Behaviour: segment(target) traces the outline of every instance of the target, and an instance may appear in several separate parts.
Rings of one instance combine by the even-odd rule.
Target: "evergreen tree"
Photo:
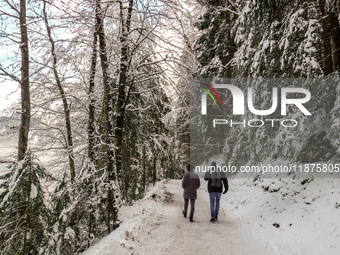
[[[106,205],[107,203],[107,195],[109,188],[117,190],[118,185],[108,182],[108,175],[106,171],[98,171],[90,160],[87,158],[77,176],[76,175],[75,183],[66,185],[63,177],[56,188],[52,202],[52,210],[56,218],[53,228],[53,232],[49,241],[49,250],[51,254],[79,254],[89,247],[94,241],[103,236],[107,228],[108,214]],[[113,205],[118,209],[120,205],[118,196],[114,194],[117,204]]]
[[[146,60],[140,65],[145,65],[142,71],[136,79],[133,90],[131,94],[131,102],[126,112],[126,123],[124,127],[125,131],[124,140],[124,149],[122,165],[124,170],[122,174],[122,182],[124,198],[127,202],[131,202],[136,198],[144,194],[146,186],[149,184],[151,175],[157,179],[153,174],[155,169],[154,160],[157,168],[159,168],[161,159],[165,156],[167,145],[166,139],[169,132],[162,119],[166,114],[170,112],[169,103],[169,98],[165,93],[161,83],[160,73],[162,73],[162,69],[158,66],[151,64],[151,60]]]
[[[338,67],[338,36],[340,32],[338,15],[339,6],[338,1],[315,0],[311,1],[299,0],[284,1],[276,0],[258,0],[248,1],[238,0],[233,10],[230,6],[233,2],[223,3],[219,1],[199,1],[205,7],[196,26],[203,32],[196,43],[200,65],[198,75],[202,77],[210,77],[217,83],[216,77],[230,77],[221,71],[221,58],[229,55],[224,52],[223,56],[219,55],[229,44],[235,49],[232,64],[232,70],[234,77],[247,78],[294,78],[301,77],[308,78],[321,77],[336,71]],[[317,159],[303,156],[309,154],[320,154],[319,160],[325,160],[324,153],[317,151],[308,154],[306,150],[312,141],[323,145],[324,151],[333,152],[334,148],[330,144],[328,136],[337,137],[337,119],[336,82],[332,80],[327,81],[311,80],[298,85],[309,90],[314,96],[313,102],[306,105],[313,115],[307,119],[289,108],[286,118],[293,118],[306,127],[303,131],[276,126],[253,129],[238,126],[231,128],[225,127],[223,131],[223,155],[229,164],[238,165],[250,162],[255,164],[262,161],[267,157],[309,161]],[[247,87],[253,87],[253,104],[256,109],[270,109],[272,100],[273,84],[262,79],[257,82],[250,84],[245,81],[236,85],[247,95]],[[221,15],[221,10],[226,10],[236,15],[231,21],[231,34],[232,42],[220,39],[223,31],[228,34],[226,27],[222,21],[226,19]],[[201,152],[207,157],[221,153],[220,148],[206,148]],[[229,108],[223,115],[226,119],[235,119]],[[198,123],[198,129],[209,129],[210,121],[206,123]],[[247,120],[258,118],[247,111],[243,117]],[[202,135],[198,138],[201,144],[208,144],[209,140]],[[267,118],[280,119],[281,115],[276,111]],[[275,87],[289,86],[288,82],[276,83]],[[224,102],[230,102],[231,98],[226,94],[221,93],[223,102],[223,95],[227,97]],[[332,132],[330,121],[332,117],[334,123]],[[326,126],[321,128],[317,122],[322,122]]]
[[[232,66],[232,61],[235,51],[234,36],[232,32],[232,28],[235,18],[235,6],[233,5],[233,1],[219,0],[214,0],[206,1],[198,0],[199,3],[204,6],[204,10],[200,15],[196,24],[197,28],[202,31],[202,35],[197,40],[194,45],[198,54],[198,61],[200,65],[196,74],[200,77],[212,77],[216,76],[221,77],[232,77],[233,73]]]
[[[0,195],[0,238],[1,242],[0,247],[1,254],[42,254],[47,244],[48,234],[51,218],[51,213],[46,205],[44,188],[42,186],[42,182],[50,181],[54,179],[47,173],[45,168],[40,163],[35,155],[30,150],[25,154],[24,159],[15,164],[8,173],[0,177],[4,182],[1,183],[0,188],[5,190]]]

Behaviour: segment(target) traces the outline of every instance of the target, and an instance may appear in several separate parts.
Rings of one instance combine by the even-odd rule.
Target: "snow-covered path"
[[[198,195],[193,223],[189,222],[188,218],[184,218],[181,213],[183,205],[181,181],[171,180],[164,186],[172,193],[174,193],[174,202],[161,209],[160,225],[139,245],[139,251],[144,250],[145,254],[215,254],[213,255],[221,254],[225,255],[230,254],[234,255],[243,254],[261,255],[266,254],[275,254],[273,250],[260,243],[252,238],[246,225],[220,212],[219,220],[214,224],[210,222],[210,212],[208,198],[208,194],[204,189],[199,190]],[[201,185],[206,186],[206,182],[202,181]],[[223,195],[221,199],[226,199],[227,195]]]
[[[182,212],[183,203],[181,181],[179,180],[171,180],[160,187],[165,193],[170,192],[173,194],[171,203],[164,203],[156,202],[150,198],[139,204],[126,208],[125,219],[119,228],[108,236],[103,239],[84,253],[84,255],[133,254],[177,254],[186,255],[190,254],[237,255],[251,254],[253,255],[274,254],[278,253],[259,241],[253,239],[249,226],[239,220],[224,214],[222,209],[220,212],[219,219],[215,224],[210,223],[210,211],[209,207],[208,194],[205,190],[206,182],[200,181],[203,188],[198,191],[198,196],[194,218],[194,222],[190,223],[188,219],[183,217]],[[227,199],[227,195],[223,195],[221,200]]]

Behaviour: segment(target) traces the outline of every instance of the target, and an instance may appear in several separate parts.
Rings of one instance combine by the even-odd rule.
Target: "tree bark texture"
[[[142,158],[142,170],[143,168],[142,177],[142,181],[143,193],[145,193],[146,189],[146,148],[145,141],[143,145]],[[147,118],[144,118],[143,131],[144,136],[146,136],[146,121],[145,119]]]
[[[121,54],[119,75],[118,90],[117,115],[115,134],[115,156],[117,175],[119,179],[122,167],[122,156],[123,136],[124,118],[126,102],[126,96],[125,91],[127,84],[127,80],[128,60],[129,56],[128,35],[130,30],[131,24],[131,19],[134,1],[130,0],[128,9],[126,19],[124,19],[122,2],[120,2],[120,10],[121,28],[122,28],[120,40],[121,46]]]
[[[26,14],[26,0],[20,0],[20,21],[21,43],[20,47],[21,49],[21,122],[19,130],[18,155],[18,159],[19,161],[23,159],[26,151],[27,151],[28,138],[30,122],[30,111],[31,111],[29,83],[29,62],[28,39],[27,31]]]
[[[95,137],[94,139],[95,132],[95,128],[94,126],[95,122],[95,118],[94,114],[95,110],[95,102],[94,93],[95,83],[95,79],[97,60],[97,51],[98,37],[97,33],[98,29],[98,25],[97,18],[96,18],[94,31],[93,36],[92,54],[91,61],[90,75],[89,88],[88,94],[89,98],[89,111],[88,132],[88,156],[93,163],[94,161],[94,151]]]
[[[331,45],[332,55],[333,71],[339,71],[340,69],[340,30],[338,17],[335,12],[330,12],[329,14],[330,18],[331,32]]]
[[[330,38],[331,32],[331,28],[330,17],[327,12],[325,8],[326,3],[325,0],[319,0],[319,4],[320,12],[322,16],[322,22],[323,32],[322,36],[323,52],[323,67],[324,75],[326,76],[331,73],[332,73],[333,69],[332,55],[331,48],[331,42]]]
[[[152,174],[153,186],[155,186],[156,182],[157,171],[156,166],[156,153],[154,153],[153,158],[153,170]]]
[[[109,181],[116,182],[116,176],[114,170],[114,151],[111,145],[113,144],[113,135],[114,133],[112,125],[112,119],[113,115],[111,102],[112,96],[111,82],[108,75],[108,62],[106,40],[104,29],[104,18],[101,6],[101,0],[96,0],[96,21],[98,25],[98,35],[100,51],[101,66],[102,70],[104,92],[102,108],[102,113],[104,121],[105,136],[105,140],[107,148],[107,153],[106,164],[108,175]],[[114,191],[109,187],[108,196],[108,217],[107,221],[108,229],[108,233],[112,232],[111,231],[111,220],[113,223],[113,230],[117,227],[116,223],[117,219],[117,210],[114,205],[115,204]]]

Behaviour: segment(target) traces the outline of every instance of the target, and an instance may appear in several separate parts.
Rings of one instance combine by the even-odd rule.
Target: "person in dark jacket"
[[[222,194],[223,186],[224,184],[224,190],[223,194],[227,193],[228,189],[228,182],[226,177],[223,171],[222,171],[216,167],[216,162],[212,162],[210,171],[207,171],[204,177],[204,180],[208,181],[208,189],[210,201],[211,219],[210,221],[213,223],[217,221],[219,212],[220,203],[220,199]]]
[[[193,222],[193,218],[195,207],[195,199],[197,199],[197,190],[200,186],[200,180],[198,175],[194,173],[193,174],[193,170],[192,166],[188,165],[188,169],[187,167],[188,172],[184,174],[182,181],[182,186],[184,190],[183,192],[184,204],[184,209],[182,212],[185,218],[186,216],[187,218],[187,212],[189,200],[190,200],[190,207],[191,207],[189,219],[190,222]]]

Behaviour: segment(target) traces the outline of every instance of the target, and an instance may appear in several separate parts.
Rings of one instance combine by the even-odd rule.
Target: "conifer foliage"
[[[313,99],[306,105],[313,115],[307,118],[289,109],[286,118],[294,118],[305,125],[300,130],[283,128],[278,126],[248,129],[237,127],[232,128],[226,127],[221,146],[225,160],[232,165],[251,163],[255,164],[269,158],[274,160],[281,158],[288,160],[306,162],[314,162],[331,159],[338,144],[339,99],[338,101],[339,90],[338,79],[339,75],[340,43],[339,1],[319,0],[291,0],[287,1],[275,0],[253,0],[249,1],[241,0],[218,0],[204,1],[196,0],[203,8],[196,25],[201,33],[195,44],[198,55],[199,67],[195,76],[206,78],[218,83],[220,78],[318,78],[314,84],[311,80],[298,85],[310,90]],[[271,83],[259,81],[257,85],[252,83],[255,109],[269,109],[272,98],[272,87]],[[245,95],[249,85],[245,82],[238,85]],[[259,117],[247,111],[244,116],[247,120]],[[276,119],[283,118],[280,114],[274,113],[270,118]],[[220,147],[217,151],[209,150],[211,154],[222,153]],[[229,110],[225,117],[230,120],[233,116]],[[279,84],[275,87],[291,86],[288,82],[286,85]],[[226,103],[232,99],[227,95]],[[309,146],[313,143],[321,146]],[[208,138],[201,144],[208,143]],[[226,61],[228,55],[231,60]]]
[[[106,231],[107,217],[107,213],[105,205],[107,202],[107,194],[111,184],[108,181],[108,175],[106,171],[97,171],[93,163],[87,158],[82,167],[73,184],[69,184],[65,179],[65,174],[60,180],[53,194],[51,210],[54,216],[53,226],[50,235],[48,250],[50,254],[77,254],[83,251],[91,245],[97,236],[102,236]],[[116,194],[115,199],[117,203],[116,207],[119,207],[119,196]],[[112,188],[117,189],[115,184]]]
[[[340,0],[172,0],[168,1],[138,0],[105,1],[97,0],[73,1],[20,1],[23,7],[7,0],[0,3],[0,83],[9,79],[18,82],[23,90],[22,124],[19,161],[5,173],[0,173],[0,254],[25,254],[68,255],[79,254],[99,239],[116,229],[120,225],[119,212],[121,205],[129,205],[144,195],[149,186],[164,178],[181,178],[190,160],[191,129],[198,128],[197,137],[201,138],[200,131],[211,128],[212,124],[210,120],[195,126],[189,122],[192,98],[190,98],[191,77],[209,78],[217,82],[225,78],[293,78],[334,78],[335,82],[324,81],[317,84],[304,83],[300,86],[309,89],[315,100],[307,105],[313,116],[306,118],[288,108],[286,118],[297,118],[306,127],[294,132],[279,126],[249,129],[239,126],[234,128],[226,127],[214,149],[206,150],[210,143],[209,138],[202,136],[203,141],[198,148],[197,158],[209,157],[221,153],[230,165],[262,162],[269,157],[310,162],[329,159],[339,153],[340,137],[340,87],[339,83],[340,53]],[[253,89],[254,109],[268,109],[271,105],[273,86],[261,80]],[[34,146],[34,150],[52,157],[46,170],[32,151],[26,151],[28,146]],[[232,119],[232,104],[226,106],[224,118]],[[227,92],[221,96],[224,101],[231,102],[233,97]],[[242,83],[238,87],[247,95],[248,83]],[[21,49],[23,53],[23,67],[16,56]],[[258,118],[248,111],[243,118]],[[275,112],[269,118],[278,119],[282,116]],[[19,30],[24,38],[18,42]],[[43,185],[53,181],[49,189]]]
[[[3,190],[0,196],[0,254],[41,254],[48,241],[48,229],[50,225],[51,213],[45,203],[45,192],[42,186],[44,182],[52,180],[52,176],[47,173],[45,168],[41,164],[33,152],[27,151],[23,159],[14,165],[9,172],[1,176],[0,179],[3,181],[0,186]]]
[[[234,36],[232,32],[232,28],[233,22],[237,16],[235,10],[235,5],[229,4],[233,1],[219,0],[201,1],[197,1],[204,6],[203,12],[199,16],[195,26],[200,30],[204,31],[195,43],[195,47],[198,54],[198,60],[201,65],[198,70],[197,75],[201,77],[209,77],[217,75],[217,76],[230,78],[232,75],[232,61],[235,49]]]

